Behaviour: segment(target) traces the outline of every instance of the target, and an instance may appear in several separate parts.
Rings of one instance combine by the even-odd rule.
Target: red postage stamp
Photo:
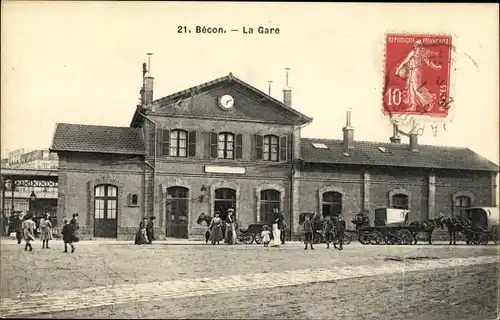
[[[449,95],[450,81],[450,69],[452,40],[451,36],[443,35],[387,34],[385,46],[386,53],[385,68],[385,83],[383,101],[383,114],[396,115],[406,114],[413,115],[425,115],[433,117],[446,117],[453,100]]]

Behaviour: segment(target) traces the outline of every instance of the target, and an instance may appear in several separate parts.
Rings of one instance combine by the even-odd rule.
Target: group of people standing
[[[308,215],[305,216],[305,220],[303,224],[303,228],[305,237],[304,241],[305,245],[304,251],[308,249],[308,243],[312,251],[314,250],[313,245],[313,237],[315,230],[315,225],[322,220],[323,231],[326,241],[326,248],[330,248],[330,243],[331,241],[336,249],[343,250],[343,241],[346,229],[346,223],[343,219],[342,213],[335,217],[331,218],[330,216],[326,216],[323,220],[316,212],[312,218]]]
[[[227,211],[227,216],[224,220],[220,218],[220,212],[216,211],[214,216],[211,221],[208,227],[210,231],[210,240],[212,245],[219,245],[220,241],[224,240],[227,245],[237,244],[237,230],[238,224],[235,216],[234,215],[234,209],[230,208]],[[223,233],[223,223],[225,227]]]
[[[150,218],[144,217],[142,221],[139,224],[139,230],[136,234],[134,243],[138,245],[145,244],[152,244],[153,240],[155,240],[154,233],[154,226],[155,216],[151,216]]]
[[[38,221],[38,226],[35,220],[34,215],[29,212],[24,215],[17,211],[13,216],[12,223],[9,228],[8,232],[11,233],[15,232],[18,244],[21,244],[23,238],[25,241],[25,251],[33,251],[32,243],[36,238],[39,233],[42,243],[42,249],[49,249],[49,241],[53,239],[52,232],[53,225],[52,224],[50,214],[46,212]],[[64,252],[68,252],[67,248],[68,244],[72,247],[72,254],[75,250],[73,243],[79,240],[75,233],[79,228],[77,221],[78,215],[76,212],[71,221],[65,217],[64,221],[64,225],[62,229],[63,240],[65,244],[65,248]]]

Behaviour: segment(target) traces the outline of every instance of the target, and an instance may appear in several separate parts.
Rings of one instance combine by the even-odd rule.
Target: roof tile
[[[145,146],[141,129],[140,128],[120,127],[74,124],[60,123],[56,125],[51,150],[54,151],[64,151],[119,154],[140,155],[145,155]]]
[[[301,157],[307,163],[327,163],[360,165],[404,167],[415,168],[470,170],[499,171],[499,166],[467,148],[461,148],[437,146],[425,145],[418,145],[418,152],[410,151],[408,144],[396,144],[376,142],[359,141],[355,141],[353,147],[346,151],[350,156],[344,155],[343,140],[338,140],[303,138],[301,140]],[[314,147],[311,143],[324,143],[328,148],[326,149],[319,149]],[[389,152],[383,152],[377,147],[383,147]]]

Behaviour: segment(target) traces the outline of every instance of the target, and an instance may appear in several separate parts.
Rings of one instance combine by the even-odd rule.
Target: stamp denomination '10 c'
[[[386,38],[385,83],[383,101],[383,114],[396,115],[400,114],[415,115],[425,115],[433,117],[446,117],[452,101],[449,96],[451,50],[452,46],[452,36],[440,35],[387,34]]]

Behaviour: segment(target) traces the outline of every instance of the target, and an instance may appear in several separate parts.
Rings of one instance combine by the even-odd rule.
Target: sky
[[[61,122],[99,125],[128,126],[139,99],[143,64],[147,52],[153,53],[150,70],[155,79],[155,99],[232,73],[237,77],[267,93],[269,80],[273,81],[272,96],[282,101],[282,90],[285,84],[285,68],[290,68],[289,83],[293,91],[293,108],[315,119],[302,132],[303,137],[341,138],[347,109],[351,108],[356,140],[381,141],[388,142],[392,131],[389,118],[381,113],[384,70],[384,42],[386,33],[422,33],[451,35],[455,48],[452,54],[450,93],[454,101],[448,118],[439,121],[436,136],[430,129],[431,119],[418,119],[427,125],[418,143],[467,147],[496,163],[499,163],[499,83],[498,6],[491,4],[374,4],[284,3],[89,2],[2,1],[1,7],[1,153],[4,158],[8,150],[46,148],[50,146],[55,124]],[[235,29],[263,26],[281,29],[279,34],[267,35],[230,32],[223,34],[195,34],[195,27],[203,25]],[[179,25],[193,30],[191,34],[177,33]]]

